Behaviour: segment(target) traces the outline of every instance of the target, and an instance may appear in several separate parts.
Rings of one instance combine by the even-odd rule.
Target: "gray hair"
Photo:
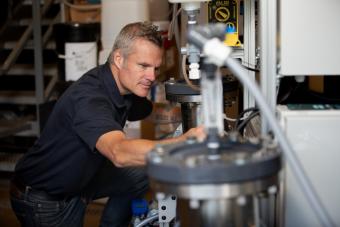
[[[137,22],[135,23],[131,23],[124,26],[116,38],[111,52],[108,58],[109,63],[113,63],[113,58],[112,60],[113,54],[114,52],[119,49],[124,57],[126,57],[131,53],[132,49],[132,45],[135,40],[139,38],[141,38],[149,41],[154,44],[160,48],[162,48],[163,44],[161,34],[158,30],[158,27],[149,22]]]

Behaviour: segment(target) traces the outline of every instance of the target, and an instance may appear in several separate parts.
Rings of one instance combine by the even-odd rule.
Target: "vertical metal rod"
[[[270,209],[269,204],[269,199],[268,194],[263,192],[259,196],[258,194],[258,198],[260,209],[260,220],[261,226],[270,226],[269,223],[270,214],[269,209]]]
[[[276,95],[277,57],[276,34],[277,36],[277,0],[260,0],[260,32],[261,54],[261,87],[262,91],[271,110],[274,112],[276,107]],[[267,134],[269,130],[268,124],[264,116],[261,117],[262,127],[261,125],[262,134]]]
[[[60,22],[63,23],[67,22],[66,21],[66,17],[65,14],[66,16],[65,4],[62,2],[60,2],[60,10],[61,18]]]
[[[269,209],[268,213],[269,215],[268,219],[269,217],[268,223],[269,221],[269,226],[273,226],[273,227],[277,226],[276,223],[277,218],[278,218],[276,210],[277,204],[277,194],[275,193],[269,193],[268,204],[269,202]]]
[[[285,172],[281,171],[280,174],[281,181],[279,183],[279,187],[277,204],[278,203],[276,211],[277,211],[278,219],[277,217],[276,223],[278,227],[283,227],[286,213],[285,215],[285,204],[284,202],[286,198],[286,194],[284,192],[286,189],[286,177]],[[285,166],[282,168],[286,168]]]
[[[242,63],[244,65],[248,67],[252,68],[256,66],[256,52],[255,29],[255,1],[251,0],[245,0],[244,3],[244,57]],[[244,88],[243,104],[243,108],[245,109],[256,106],[255,105],[255,101],[254,97],[250,94],[248,89]],[[248,70],[248,75],[255,83],[255,72]]]
[[[37,120],[38,134],[40,131],[40,119],[39,106],[43,103],[44,99],[43,76],[43,65],[42,46],[41,23],[41,19],[40,0],[33,0],[32,3],[33,26],[33,31],[34,53],[34,58],[35,80],[35,92],[36,100]]]
[[[254,215],[254,219],[255,225],[256,227],[260,227],[260,222],[261,224],[260,219],[261,221],[260,214],[260,208],[259,199],[256,194],[255,196],[254,194],[253,199],[253,203]]]

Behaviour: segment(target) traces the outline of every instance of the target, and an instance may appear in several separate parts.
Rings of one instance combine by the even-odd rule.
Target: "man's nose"
[[[156,79],[157,73],[155,68],[151,67],[147,70],[146,76],[148,80],[153,81]]]

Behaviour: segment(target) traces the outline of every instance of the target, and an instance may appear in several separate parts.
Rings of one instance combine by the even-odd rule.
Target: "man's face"
[[[125,58],[123,58],[123,63],[120,69],[119,77],[120,83],[125,92],[130,92],[135,94],[141,97],[146,97],[148,94],[151,87],[157,76],[160,65],[161,65],[163,52],[161,48],[158,47],[154,44],[149,41],[141,39],[137,39],[134,43],[132,48],[132,52]]]

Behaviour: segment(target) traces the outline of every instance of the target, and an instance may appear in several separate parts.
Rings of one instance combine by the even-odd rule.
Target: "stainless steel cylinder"
[[[277,226],[279,222],[279,174],[281,167],[281,156],[275,144],[269,143],[254,144],[247,142],[240,142],[227,140],[221,141],[217,149],[208,149],[206,143],[200,143],[191,139],[183,144],[166,146],[151,152],[148,157],[148,171],[153,191],[178,196],[178,210],[181,226],[194,226],[215,227],[234,226],[238,227],[251,226]]]

